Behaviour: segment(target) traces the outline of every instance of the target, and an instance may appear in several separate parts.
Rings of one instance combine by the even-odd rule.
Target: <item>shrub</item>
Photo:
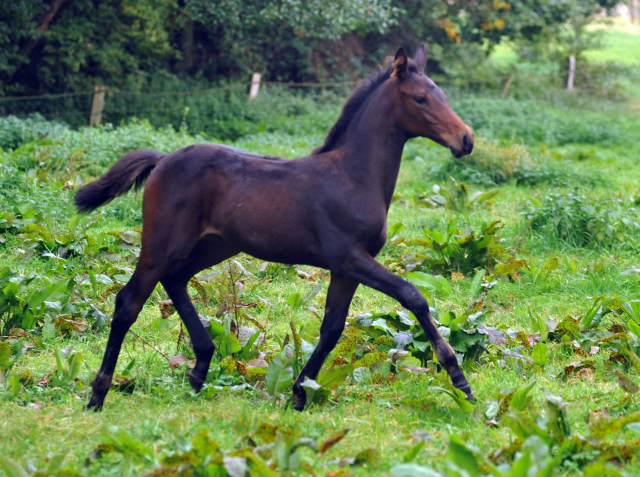
[[[595,183],[598,179],[577,171],[569,161],[562,161],[554,160],[546,149],[532,149],[519,144],[513,144],[506,147],[501,147],[497,144],[479,140],[474,148],[474,153],[461,159],[450,158],[444,163],[434,168],[433,173],[437,179],[444,180],[450,176],[462,181],[473,184],[494,186],[510,181],[514,181],[519,185],[531,186],[546,183],[561,185],[569,185],[573,183]]]
[[[45,136],[56,135],[69,127],[56,121],[48,121],[37,112],[24,119],[13,116],[0,117],[0,149],[7,150],[13,150],[25,143],[36,140]]]
[[[387,264],[394,268],[402,268],[408,271],[423,269],[432,273],[441,273],[450,276],[454,273],[466,275],[474,274],[476,270],[486,270],[495,276],[500,275],[515,279],[519,277],[518,270],[527,266],[526,260],[518,260],[515,255],[521,251],[505,247],[502,243],[503,239],[499,237],[499,232],[503,226],[499,221],[483,224],[478,232],[468,226],[464,233],[457,228],[463,224],[458,224],[452,219],[449,223],[445,234],[433,230],[423,229],[423,238],[406,240],[399,235],[405,227],[401,224],[394,224],[389,227],[390,246],[403,246],[403,252],[400,258],[391,260]]]
[[[620,198],[604,199],[590,198],[576,192],[571,193],[551,193],[541,201],[531,197],[526,198],[525,202],[518,207],[521,215],[530,221],[530,227],[532,231],[543,234],[576,247],[599,246],[606,248],[611,248],[626,245],[635,246],[640,229],[637,210],[624,204]]]

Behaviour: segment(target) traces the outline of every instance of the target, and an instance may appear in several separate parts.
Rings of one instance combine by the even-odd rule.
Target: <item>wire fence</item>
[[[226,121],[255,120],[258,108],[268,109],[267,114],[278,114],[280,108],[296,108],[283,92],[293,90],[296,94],[311,98],[326,95],[329,90],[336,100],[343,98],[363,80],[354,81],[289,83],[273,81],[260,82],[260,93],[254,101],[247,101],[251,82],[242,82],[207,88],[178,91],[125,91],[108,88],[97,88],[93,91],[84,91],[37,95],[0,97],[0,115],[26,116],[37,112],[48,119],[62,121],[72,126],[88,125],[92,117],[92,123],[106,122],[116,124],[127,118],[136,117],[147,119],[156,126],[171,125],[178,127],[187,120],[193,130],[215,132],[215,124]],[[515,90],[523,88],[528,89],[561,88],[565,80],[565,73],[546,75],[529,76],[513,74],[486,78],[435,78],[436,82],[444,86],[449,96],[469,94],[492,94],[505,97]],[[96,102],[95,94],[102,94],[101,101]]]

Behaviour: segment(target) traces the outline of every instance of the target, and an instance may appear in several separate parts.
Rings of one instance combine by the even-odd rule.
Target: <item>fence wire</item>
[[[102,113],[102,122],[117,123],[132,116],[147,119],[156,126],[171,124],[177,127],[188,117],[190,124],[212,123],[237,119],[240,103],[246,103],[251,82],[242,82],[209,88],[180,91],[127,91],[105,88],[105,104]],[[88,124],[92,106],[93,90],[52,94],[0,97],[0,115],[26,116],[37,112],[48,119],[63,121],[75,127]],[[494,93],[503,97],[523,84],[529,83],[544,88],[552,85],[556,87],[562,86],[564,73],[540,76],[520,76],[515,74],[489,78],[435,78],[436,83],[448,86],[444,89],[451,95],[470,93]],[[259,99],[261,95],[272,95],[287,89],[306,90],[304,94],[311,95],[330,90],[337,96],[345,96],[364,79],[339,82],[311,82],[293,83],[273,81],[261,81]],[[239,120],[252,118],[249,114]]]

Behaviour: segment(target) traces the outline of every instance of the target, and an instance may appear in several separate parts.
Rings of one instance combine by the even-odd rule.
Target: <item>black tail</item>
[[[125,193],[135,186],[136,190],[140,188],[158,162],[166,155],[153,150],[140,149],[127,154],[118,161],[107,173],[97,180],[84,186],[76,193],[75,200],[76,205],[81,212],[89,212]]]

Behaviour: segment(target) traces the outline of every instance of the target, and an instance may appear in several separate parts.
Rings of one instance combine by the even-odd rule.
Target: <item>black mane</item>
[[[320,153],[331,151],[338,146],[340,140],[354,117],[366,101],[380,85],[386,81],[391,75],[393,68],[389,68],[380,72],[369,79],[355,90],[344,105],[339,118],[328,134],[322,146],[313,152]]]

